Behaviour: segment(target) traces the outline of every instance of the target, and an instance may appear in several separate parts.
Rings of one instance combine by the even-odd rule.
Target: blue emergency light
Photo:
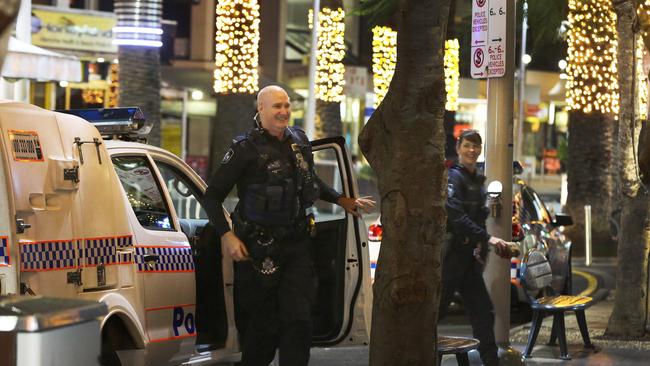
[[[121,107],[119,108],[96,108],[82,109],[56,110],[59,112],[74,115],[84,119],[96,126],[102,136],[126,136],[135,134],[138,135],[145,135],[149,133],[151,129],[151,123],[147,123],[143,111],[138,107]]]

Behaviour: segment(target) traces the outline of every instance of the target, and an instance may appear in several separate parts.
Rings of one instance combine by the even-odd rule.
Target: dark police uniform
[[[443,290],[440,306],[440,316],[444,317],[454,292],[458,291],[462,297],[463,305],[472,327],[474,337],[480,341],[479,351],[484,364],[489,366],[498,364],[497,348],[494,335],[494,316],[493,307],[482,276],[483,266],[482,262],[487,254],[487,242],[490,237],[486,230],[485,222],[490,212],[485,205],[487,196],[484,186],[485,176],[470,172],[461,165],[457,164],[448,170],[448,197],[446,205],[447,213],[447,236],[443,253]],[[481,262],[474,255],[474,250],[477,244],[481,245]]]
[[[232,217],[235,235],[243,241],[248,249],[251,260],[235,263],[235,296],[238,307],[237,324],[241,334],[242,366],[266,366],[273,360],[276,348],[280,349],[280,365],[307,365],[312,335],[311,306],[316,294],[317,281],[310,256],[310,223],[306,211],[319,198],[335,204],[341,195],[323,183],[315,174],[311,146],[303,131],[295,127],[287,127],[281,140],[256,127],[243,136],[237,137],[223,159],[219,168],[212,178],[204,198],[205,208],[220,237],[229,230],[221,205],[235,184],[239,202]]]

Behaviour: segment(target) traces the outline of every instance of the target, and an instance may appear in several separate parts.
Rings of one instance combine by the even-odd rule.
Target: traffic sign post
[[[507,35],[506,28],[508,11],[507,0],[473,0],[472,17],[471,64],[471,77],[477,79],[482,78],[503,77],[506,72]],[[514,9],[510,10],[514,17]]]
[[[488,218],[487,229],[490,234],[508,241],[512,240],[512,185],[514,86],[515,47],[514,43],[516,31],[515,24],[515,0],[474,0],[474,8],[481,8],[487,14],[487,39],[485,47],[485,75],[487,79],[488,104],[485,143],[485,173],[489,182],[496,180],[501,182],[503,189],[501,196],[503,211],[499,217]],[[493,302],[495,315],[495,337],[500,350],[500,365],[523,365],[520,353],[510,347],[509,337],[510,325],[510,260],[501,258],[491,251],[489,255],[484,276],[485,282]],[[483,14],[473,13],[473,19],[483,19]]]

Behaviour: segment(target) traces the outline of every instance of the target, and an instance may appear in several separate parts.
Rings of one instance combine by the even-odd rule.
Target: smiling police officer
[[[482,138],[476,130],[463,130],[456,146],[459,162],[448,170],[447,227],[447,236],[443,253],[443,290],[440,303],[440,318],[444,317],[455,290],[460,293],[466,313],[470,321],[474,337],[480,341],[479,352],[485,366],[498,366],[498,356],[493,327],[494,323],[493,306],[482,277],[483,266],[488,244],[494,246],[500,255],[508,256],[507,243],[499,238],[489,235],[486,229],[486,222],[489,212],[485,204],[487,196],[484,186],[485,177],[477,172],[477,160],[482,150]]]
[[[258,93],[258,110],[255,127],[242,136],[237,137],[223,158],[219,168],[212,178],[204,198],[205,208],[220,237],[226,252],[237,262],[235,268],[235,295],[239,310],[245,314],[238,317],[242,348],[242,366],[267,366],[273,359],[278,348],[280,356],[280,365],[308,365],[312,332],[311,305],[315,295],[317,283],[310,255],[310,235],[313,231],[314,219],[306,213],[316,200],[320,199],[340,205],[349,213],[359,216],[359,209],[367,210],[375,203],[366,197],[357,199],[346,197],[327,186],[315,173],[311,146],[305,133],[300,129],[289,125],[291,106],[287,93],[279,86],[268,86]],[[230,230],[222,209],[224,199],[236,184],[239,203],[231,216],[234,232]]]

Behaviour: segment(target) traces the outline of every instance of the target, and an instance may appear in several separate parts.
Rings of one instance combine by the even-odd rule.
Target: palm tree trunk
[[[440,271],[441,264],[440,250],[445,231],[445,205],[447,181],[444,166],[444,140],[443,119],[445,103],[445,86],[443,64],[445,34],[451,0],[407,0],[399,2],[398,47],[397,66],[388,94],[362,131],[359,140],[361,148],[378,177],[384,233],[373,290],[374,294],[370,356],[370,365],[436,365],[435,346],[441,276]]]
[[[251,94],[238,93],[240,94],[217,94],[217,106],[216,121],[212,128],[211,133],[210,170],[208,176],[215,172],[219,165],[225,153],[232,143],[233,138],[244,133],[254,126],[253,118],[256,110],[255,105],[255,96]]]
[[[619,116],[619,159],[621,162],[621,190],[622,206],[621,227],[618,244],[618,258],[625,261],[625,265],[619,265],[617,269],[615,303],[606,331],[607,336],[632,337],[640,337],[644,335],[648,314],[647,304],[648,268],[648,256],[650,252],[650,200],[647,192],[642,189],[637,174],[637,168],[634,153],[635,149],[634,142],[638,141],[640,121],[636,121],[635,112],[636,108],[635,75],[635,49],[636,39],[633,29],[636,14],[634,1],[630,0],[612,1],[617,14],[618,50],[618,77],[621,102]]]
[[[120,64],[120,83],[119,102],[120,106],[136,106],[141,108],[145,115],[147,121],[153,123],[153,127],[148,137],[148,143],[156,146],[160,146],[160,121],[161,117],[160,106],[160,66],[159,49],[154,47],[120,46],[118,49],[118,57]]]
[[[573,217],[574,225],[566,228],[566,232],[573,242],[573,254],[584,255],[585,251],[585,224],[584,205],[591,205],[592,221],[592,240],[595,254],[611,251],[615,244],[611,238],[609,221],[615,184],[614,152],[615,120],[597,111],[587,114],[573,110],[570,114],[569,132],[568,183],[567,212]]]
[[[316,107],[316,118],[315,122],[316,132],[316,138],[321,138],[337,136],[341,136],[343,132],[340,108],[340,102],[326,102],[321,100],[317,100]]]

